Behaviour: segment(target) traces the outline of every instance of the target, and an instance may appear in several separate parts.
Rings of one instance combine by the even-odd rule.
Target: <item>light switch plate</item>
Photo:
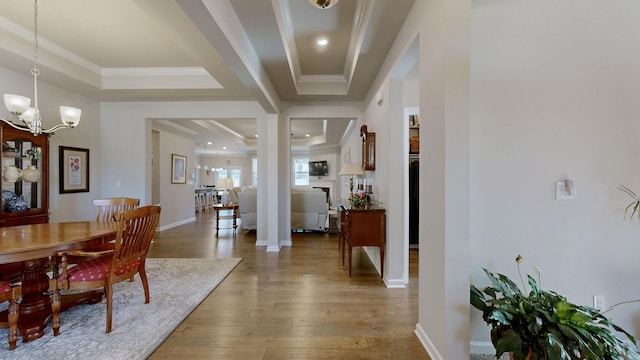
[[[575,181],[567,179],[568,180],[558,181],[555,184],[555,196],[556,200],[561,200],[574,199],[576,194],[575,187]]]

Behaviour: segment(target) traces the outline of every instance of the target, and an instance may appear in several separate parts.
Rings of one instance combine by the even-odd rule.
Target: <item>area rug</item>
[[[110,334],[105,334],[106,302],[92,305],[81,305],[62,313],[61,318],[62,323],[59,337],[53,336],[50,326],[47,326],[44,336],[34,341],[23,343],[19,340],[17,349],[9,352],[7,340],[7,329],[0,329],[0,359],[146,359],[218,285],[243,259],[231,258],[203,259],[148,258],[147,263],[147,273],[149,282],[151,299],[149,304],[144,304],[144,292],[138,275],[133,283],[126,281],[114,285],[113,329]]]

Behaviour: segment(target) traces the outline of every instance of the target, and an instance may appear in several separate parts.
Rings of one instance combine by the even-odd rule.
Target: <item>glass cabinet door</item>
[[[3,195],[3,199],[7,203],[3,207],[3,212],[16,212],[25,211],[29,209],[38,209],[42,208],[42,203],[41,192],[37,190],[41,187],[42,149],[28,139],[20,138],[3,141],[3,180],[2,185]]]
[[[33,136],[29,133],[3,127],[2,132],[2,151],[1,156],[2,164],[2,210],[0,214],[0,221],[11,219],[11,224],[0,223],[0,226],[8,226],[26,223],[33,223],[46,222],[48,215],[48,196],[47,185],[48,163],[48,135]],[[44,219],[37,218],[44,216]],[[19,221],[22,217],[24,221]]]

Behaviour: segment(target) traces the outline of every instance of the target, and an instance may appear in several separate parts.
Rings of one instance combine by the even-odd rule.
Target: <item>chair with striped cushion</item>
[[[19,337],[18,330],[18,321],[19,305],[17,301],[21,295],[21,287],[18,285],[12,285],[8,282],[0,281],[0,304],[9,300],[9,306],[7,312],[7,318],[5,322],[4,319],[0,320],[0,327],[7,328],[8,326],[9,330],[8,335],[9,349],[12,350],[16,348],[17,341]]]
[[[135,198],[123,197],[115,197],[111,198],[100,198],[92,200],[96,210],[96,221],[102,222],[115,221],[115,214],[120,211],[125,211],[134,209],[139,206],[140,200]],[[79,255],[77,256],[70,253],[67,254],[67,260],[68,264],[74,264],[87,259],[82,254],[82,252],[87,252],[94,253],[95,256],[104,251],[108,252],[114,249],[113,241],[102,244],[96,244],[77,250]],[[57,259],[58,263],[61,260]],[[130,280],[133,281],[133,276]]]
[[[115,197],[113,198],[108,198],[94,199],[93,204],[96,209],[96,221],[113,221],[116,219],[114,217],[117,212],[135,209],[139,206],[140,201],[139,199],[124,197]]]
[[[160,206],[150,205],[127,211],[122,211],[115,214],[115,218],[118,224],[118,229],[113,250],[98,251],[94,255],[85,250],[81,252],[86,255],[88,260],[68,269],[67,254],[76,252],[62,252],[58,254],[61,260],[60,269],[54,267],[56,283],[54,298],[54,303],[59,301],[59,290],[84,290],[104,288],[107,303],[106,314],[106,333],[110,333],[112,328],[112,285],[130,278],[139,273],[145,295],[145,303],[150,303],[149,290],[145,268],[147,252],[158,224],[161,210]],[[60,323],[59,312],[54,305],[53,322],[52,326],[56,337],[59,333]]]

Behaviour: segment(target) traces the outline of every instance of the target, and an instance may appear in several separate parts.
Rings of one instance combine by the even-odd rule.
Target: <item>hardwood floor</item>
[[[318,233],[293,233],[293,247],[283,247],[279,253],[266,253],[264,247],[255,247],[255,233],[238,229],[237,236],[233,238],[231,229],[221,229],[216,239],[212,211],[196,215],[198,221],[158,233],[149,251],[149,257],[238,257],[243,259],[236,269],[212,292],[155,352],[149,359],[174,359],[182,357],[190,359],[430,359],[414,333],[418,315],[417,250],[411,250],[410,283],[406,289],[387,289],[361,248],[354,249],[353,278],[349,279],[340,262],[337,235]],[[221,220],[220,227],[230,227],[230,220]]]

